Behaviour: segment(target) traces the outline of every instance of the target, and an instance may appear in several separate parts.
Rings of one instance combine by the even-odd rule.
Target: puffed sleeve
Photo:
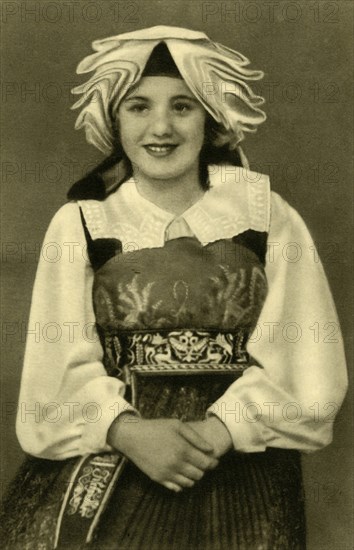
[[[214,413],[224,422],[230,433],[235,449],[242,452],[260,452],[269,447],[296,449],[306,452],[312,452],[329,444],[332,439],[333,420],[343,401],[347,386],[346,366],[342,340],[337,315],[328,283],[307,227],[297,212],[276,193],[272,193],[271,206],[271,215],[266,266],[268,289],[267,297],[255,329],[249,340],[248,349],[251,359],[251,365],[207,411],[207,416]]]
[[[108,428],[116,417],[123,411],[134,410],[123,397],[125,386],[123,382],[107,375],[102,362],[103,350],[94,328],[95,322],[92,300],[93,271],[87,258],[85,238],[77,203],[68,203],[59,210],[52,220],[45,237],[34,285],[20,392],[16,427],[18,439],[24,451],[37,457],[59,460],[88,453],[113,450],[106,442]]]

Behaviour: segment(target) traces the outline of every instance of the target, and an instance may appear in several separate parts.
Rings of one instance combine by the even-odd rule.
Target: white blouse
[[[167,240],[184,236],[195,236],[203,245],[224,238],[229,238],[249,229],[268,232],[268,249],[265,268],[269,291],[255,329],[246,347],[254,362],[207,411],[206,415],[215,414],[227,425],[236,450],[244,452],[264,451],[266,447],[294,448],[309,453],[331,443],[333,422],[343,400],[347,386],[345,358],[338,320],[328,284],[309,232],[299,214],[278,195],[270,191],[268,176],[231,166],[209,166],[210,189],[180,217],[168,212],[140,195],[133,179],[127,181],[103,201],[88,200],[68,203],[57,212],[50,224],[44,240],[33,292],[16,427],[19,440],[24,451],[38,457],[59,460],[78,455],[113,450],[106,442],[108,428],[122,411],[135,409],[124,399],[125,383],[107,375],[102,362],[103,350],[96,332],[92,298],[93,270],[87,257],[85,237],[79,211],[81,206],[91,238],[117,238],[122,241],[123,253],[142,248],[162,247]]]

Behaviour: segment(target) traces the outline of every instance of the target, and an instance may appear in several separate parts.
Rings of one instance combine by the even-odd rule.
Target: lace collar
[[[118,238],[121,242],[125,251],[140,248],[163,247],[166,240],[166,231],[171,222],[181,221],[189,227],[192,233],[203,245],[225,238],[230,238],[250,229],[265,232],[269,231],[270,211],[270,188],[268,176],[239,167],[228,165],[212,165],[208,166],[210,187],[198,201],[178,216],[163,209],[141,196],[137,189],[133,178],[129,179],[103,201],[91,200],[78,201],[83,213],[89,233],[93,239],[104,238]]]

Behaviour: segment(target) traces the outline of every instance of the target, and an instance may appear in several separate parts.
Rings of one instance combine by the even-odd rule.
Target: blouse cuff
[[[332,441],[333,419],[329,415],[316,418],[313,403],[301,402],[268,379],[262,368],[251,366],[246,370],[241,378],[232,384],[224,394],[207,409],[207,416],[214,414],[225,424],[232,438],[234,449],[241,452],[264,452],[267,447],[275,447],[299,450],[306,453],[312,452],[322,448]],[[326,403],[321,401],[317,403],[320,410],[326,410]],[[336,409],[340,407],[333,402],[330,404]]]

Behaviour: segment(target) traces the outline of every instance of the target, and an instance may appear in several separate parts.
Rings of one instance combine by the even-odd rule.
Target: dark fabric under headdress
[[[141,77],[158,76],[165,76],[178,78],[182,78],[177,66],[174,61],[165,43],[161,42],[155,47],[150,56],[147,62]]]

